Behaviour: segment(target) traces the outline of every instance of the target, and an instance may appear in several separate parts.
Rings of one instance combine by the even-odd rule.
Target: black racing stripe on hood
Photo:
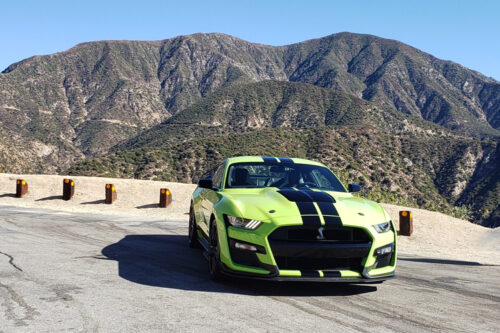
[[[301,271],[301,276],[304,277],[320,277],[320,273],[317,271],[302,271],[301,269],[300,273]]]
[[[278,157],[279,161],[284,164],[294,164],[293,160],[290,158],[288,158]]]
[[[274,157],[264,156],[262,156],[263,161],[267,164],[278,164],[278,160]]]
[[[304,190],[300,192],[302,192],[311,197],[312,201],[317,202],[324,202],[335,203],[335,201],[333,197],[326,193],[322,192],[318,192],[310,190]]]
[[[341,277],[341,275],[340,271],[323,271],[324,278],[325,277]]]
[[[321,221],[314,203],[315,202],[317,203],[322,215],[324,215],[326,225],[342,225],[341,221],[339,217],[327,216],[325,215],[339,215],[333,204],[335,202],[334,198],[327,194],[322,192],[317,192],[309,190],[301,191],[303,190],[296,190],[289,188],[285,188],[277,191],[288,200],[296,203],[300,213],[302,216],[303,225],[314,226],[321,226]],[[306,216],[308,215],[316,215],[314,216]]]
[[[323,215],[339,215],[334,205],[331,203],[321,202],[319,202],[317,203],[320,210]]]
[[[325,223],[326,226],[334,225],[338,226],[342,226],[342,222],[340,218],[341,217],[333,216],[323,216]]]
[[[278,192],[290,201],[295,202],[313,202],[312,198],[302,191],[298,191],[293,189],[282,189],[278,191]]]
[[[296,202],[297,205],[301,215],[318,215],[317,209],[316,208],[312,202]]]
[[[301,217],[303,218],[302,219],[303,225],[312,226],[316,226],[320,227],[321,225],[321,221],[318,215],[306,215]]]

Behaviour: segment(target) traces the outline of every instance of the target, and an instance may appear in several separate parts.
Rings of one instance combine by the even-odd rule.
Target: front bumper
[[[382,282],[395,277],[395,273],[393,272],[389,274],[373,277],[358,277],[326,276],[291,276],[281,275],[278,269],[275,270],[266,275],[232,270],[228,268],[225,264],[223,264],[222,273],[227,276],[237,278],[251,279],[284,282],[288,281],[291,282],[330,282],[345,283],[366,284]]]
[[[278,281],[313,281],[359,283],[372,283],[382,281],[394,277],[396,262],[396,236],[394,230],[383,234],[378,234],[373,230],[359,226],[336,226],[348,230],[352,229],[356,232],[366,234],[366,239],[349,242],[345,241],[341,242],[287,241],[270,237],[278,229],[303,227],[303,224],[275,225],[269,223],[254,231],[238,229],[227,225],[222,225],[220,236],[221,246],[221,258],[223,265],[223,272],[229,276]],[[257,247],[258,251],[235,250],[234,243],[238,241],[247,244],[252,244]],[[375,255],[375,250],[392,244],[393,252],[388,256],[382,257]]]

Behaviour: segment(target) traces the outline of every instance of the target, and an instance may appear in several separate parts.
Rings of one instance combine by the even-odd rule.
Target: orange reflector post
[[[105,191],[105,203],[107,204],[111,204],[115,201],[117,200],[117,194],[115,186],[112,184],[106,184]]]
[[[75,184],[73,180],[69,179],[64,179],[63,184],[63,197],[62,199],[66,201],[71,200],[74,195],[75,189]]]
[[[413,232],[413,217],[411,212],[409,211],[400,211],[399,214],[399,227],[400,235],[407,236],[411,236]]]
[[[169,189],[164,188],[160,190],[160,200],[159,207],[161,208],[165,208],[172,203],[172,195]]]
[[[21,179],[18,179],[16,182],[16,196],[17,198],[21,198],[26,194],[28,193],[28,185],[26,181]]]

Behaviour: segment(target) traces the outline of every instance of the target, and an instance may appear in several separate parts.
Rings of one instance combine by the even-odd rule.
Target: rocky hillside
[[[114,153],[87,160],[72,167],[68,173],[91,175],[193,182],[205,171],[210,169],[227,157],[238,155],[262,155],[295,156],[319,160],[338,171],[344,182],[360,182],[366,189],[365,195],[374,199],[406,205],[412,205],[449,212],[459,216],[479,220],[496,210],[491,204],[495,202],[496,192],[485,192],[483,203],[477,202],[475,179],[488,183],[491,172],[496,170],[496,142],[467,138],[433,123],[368,102],[348,94],[307,84],[272,81],[263,82],[236,85],[221,90],[178,113],[164,122],[113,148]],[[454,204],[470,208],[453,208]]]
[[[275,80],[302,82],[343,91],[354,95],[442,125],[476,135],[497,134],[500,127],[500,84],[479,74],[454,63],[440,60],[402,43],[367,35],[342,33],[279,48],[254,44],[224,34],[197,34],[156,42],[107,41],[81,44],[65,52],[46,56],[36,56],[9,66],[0,76],[0,122],[7,135],[18,133],[43,149],[34,149],[36,158],[48,159],[62,166],[69,165],[70,148],[87,156],[105,152],[114,145],[166,119],[219,89],[236,83]],[[46,163],[45,168],[51,168],[52,163]]]
[[[220,90],[179,112],[161,124],[154,126],[137,136],[114,147],[111,151],[116,151],[147,147],[164,146],[194,138],[201,138],[219,134],[238,133],[267,128],[300,128],[337,125],[342,126],[352,125],[372,127],[395,133],[412,132],[424,137],[429,133],[438,133],[443,136],[458,135],[442,127],[414,116],[403,114],[390,107],[384,107],[376,103],[366,101],[344,92],[326,88],[322,88],[309,84],[280,81],[262,81],[257,83],[237,84]]]
[[[476,170],[488,163],[495,151],[496,143],[451,136],[429,135],[423,137],[413,134],[393,134],[372,127],[346,126],[318,126],[305,128],[289,128],[259,129],[242,133],[234,132],[193,139],[183,142],[161,146],[124,150],[87,160],[72,167],[68,173],[78,175],[105,176],[189,182],[195,181],[207,170],[211,169],[227,157],[241,155],[269,155],[302,157],[321,161],[330,167],[345,182],[358,182],[366,188],[363,195],[376,200],[423,207],[427,209],[444,211],[457,215],[471,218],[488,214],[495,207],[489,206],[490,211],[483,210],[487,207],[479,205],[470,211],[476,216],[467,216],[468,211],[453,208],[453,204],[464,195],[467,183],[473,177]],[[462,204],[470,204],[466,199]]]
[[[418,189],[420,180],[400,187],[398,199],[429,206],[434,199],[437,206],[465,205],[473,211],[475,220],[490,221],[499,215],[497,138],[500,134],[500,83],[452,62],[442,60],[399,42],[366,35],[340,33],[318,39],[277,47],[254,44],[224,34],[197,34],[153,42],[112,41],[84,43],[64,52],[46,56],[36,56],[9,66],[0,76],[0,168],[6,172],[58,172],[70,168],[74,172],[113,173],[146,177],[168,177],[145,162],[154,150],[171,148],[188,171],[177,172],[174,180],[191,180],[199,174],[197,170],[213,160],[186,160],[181,150],[184,143],[195,157],[207,150],[206,144],[213,142],[212,149],[219,159],[228,154],[254,152],[261,155],[248,144],[253,135],[263,135],[269,140],[277,134],[275,146],[299,144],[282,133],[294,133],[311,145],[318,145],[316,153],[296,151],[297,155],[319,159],[341,171],[348,165],[336,166],[328,158],[328,151],[351,146],[341,156],[352,165],[358,165],[346,155],[354,151],[354,136],[364,131],[416,143],[386,147],[388,153],[391,148],[429,175],[421,180],[432,195]],[[320,129],[326,133],[339,132],[341,127],[353,136],[352,142],[340,135],[323,150],[323,142],[310,141],[310,133]],[[360,180],[382,196],[383,180],[366,170],[367,162],[354,168],[366,176]],[[216,145],[228,139],[230,133],[240,145],[219,153]],[[135,163],[122,170],[108,162],[113,158],[120,162],[120,156]],[[439,143],[451,147],[448,154],[432,151],[442,149]],[[366,148],[364,158],[377,155],[376,150]],[[175,165],[174,157],[166,156],[163,162]],[[106,165],[97,172],[95,165]],[[403,150],[410,144],[415,150]],[[86,162],[87,158],[102,155]]]

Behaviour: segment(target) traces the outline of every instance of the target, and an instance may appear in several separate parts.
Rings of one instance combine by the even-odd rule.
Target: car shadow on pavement
[[[242,279],[229,279],[223,283],[216,283],[210,280],[206,261],[200,249],[193,249],[188,247],[187,235],[127,235],[118,242],[105,247],[101,251],[107,260],[116,260],[118,264],[118,275],[122,278],[132,282],[144,285],[159,287],[210,292],[218,292],[253,295],[280,296],[341,296],[361,294],[376,291],[378,287],[371,285],[364,285],[329,283],[320,282],[316,283],[304,282],[280,282]]]
[[[412,258],[398,257],[398,260],[402,261],[419,262],[425,263],[442,264],[450,265],[471,266],[495,266],[497,265],[484,264],[477,262],[468,261],[456,260],[441,259],[433,258]]]

